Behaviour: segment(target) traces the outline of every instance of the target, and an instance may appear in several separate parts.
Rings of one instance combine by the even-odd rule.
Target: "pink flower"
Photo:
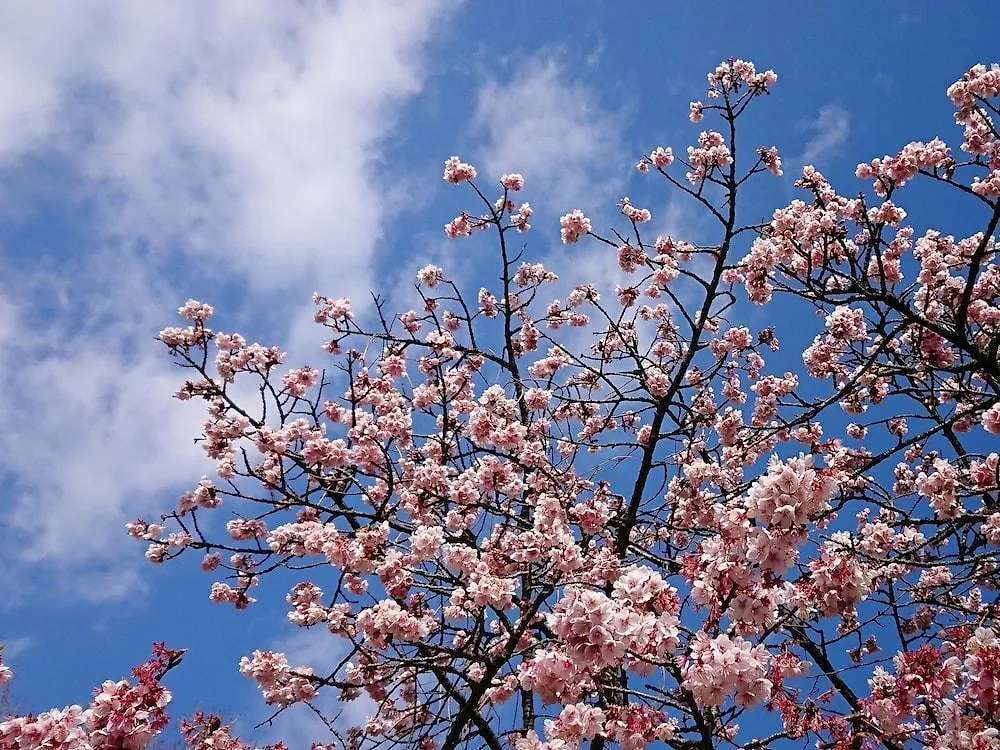
[[[342,298],[331,300],[320,295],[314,295],[314,302],[320,309],[314,314],[314,320],[318,323],[324,323],[350,320],[353,316],[351,310],[351,304],[350,300],[346,298]]]
[[[515,173],[513,174],[504,174],[501,178],[501,184],[506,190],[513,191],[518,191],[522,189],[524,185],[524,177],[520,174]]]
[[[178,311],[181,316],[193,321],[202,323],[206,322],[212,317],[214,310],[212,306],[192,299],[189,299]]]
[[[827,509],[830,501],[837,489],[837,484],[830,472],[812,468],[814,456],[809,455],[791,459],[785,463],[772,456],[767,474],[756,481],[751,487],[748,499],[748,517],[779,528],[788,529],[806,524],[809,520]]]
[[[636,168],[678,186],[671,165],[683,162],[692,194],[720,235],[687,242],[650,232],[651,210],[620,199],[621,220],[602,237],[580,208],[559,217],[562,243],[573,245],[589,234],[593,252],[559,259],[560,280],[515,233],[530,229],[532,205],[514,200],[525,178],[504,173],[499,196],[480,193],[444,229],[451,238],[490,233],[498,256],[471,275],[491,287],[465,289],[434,264],[417,271],[419,308],[393,311],[381,300],[355,320],[349,300],[313,297],[330,364],[279,371],[285,353],[235,333],[207,330],[213,309],[193,299],[179,309],[185,324],[160,332],[173,360],[190,370],[176,397],[208,408],[199,441],[223,480],[201,481],[156,523],[137,520],[127,526],[154,563],[197,549],[215,600],[246,610],[266,574],[287,578],[285,615],[294,626],[337,635],[349,648],[318,675],[275,652],[257,652],[240,663],[276,709],[301,701],[327,706],[368,696],[373,715],[337,740],[348,747],[410,745],[430,750],[445,740],[481,744],[490,733],[521,750],[572,750],[594,740],[628,750],[696,742],[738,746],[755,736],[844,747],[860,744],[986,750],[1000,737],[989,721],[1000,708],[1000,646],[995,627],[1000,461],[988,437],[954,438],[977,427],[1000,436],[1000,412],[991,357],[1000,331],[1000,271],[990,218],[963,238],[928,229],[916,237],[898,190],[917,178],[991,206],[1000,194],[1000,142],[996,130],[1000,67],[975,66],[949,89],[966,154],[958,160],[943,141],[915,142],[856,167],[864,193],[840,192],[813,166],[802,167],[795,199],[760,218],[749,184],[784,171],[778,148],[764,145],[736,171],[735,144],[751,141],[742,125],[778,77],[746,60],[727,59],[709,74],[707,96],[689,105],[693,123],[718,114],[681,157],[664,145],[644,153]],[[165,696],[144,680],[105,683],[92,706],[0,723],[0,750],[142,750]],[[183,729],[191,750],[248,750],[215,721],[200,717]],[[770,322],[751,316],[733,295],[738,284],[755,305],[786,295]],[[444,180],[457,185],[478,179],[474,167],[453,156],[444,165]],[[857,698],[844,698],[829,664],[814,664],[825,650]],[[450,724],[474,709],[477,723]],[[224,499],[233,513],[207,514]]]
[[[436,287],[444,278],[443,270],[439,267],[434,265],[426,265],[417,272],[417,281],[431,288]]]
[[[258,683],[267,703],[285,706],[312,699],[316,693],[316,689],[310,678],[315,674],[311,668],[302,666],[292,669],[283,653],[268,651],[254,651],[252,657],[242,657],[239,664],[240,672]]]
[[[309,389],[316,385],[318,381],[319,372],[310,367],[306,366],[301,368],[290,370],[283,378],[283,383],[290,393],[297,397],[303,397]]]
[[[675,159],[671,147],[657,147],[650,155],[649,159],[657,169],[662,169],[671,165]]]
[[[466,214],[462,214],[454,219],[445,226],[445,232],[448,237],[453,239],[458,237],[471,236],[472,227],[469,218]]]
[[[760,148],[758,153],[764,166],[775,176],[783,176],[782,164],[780,156],[776,147]]]
[[[707,706],[722,706],[727,698],[734,697],[738,706],[753,706],[769,697],[772,685],[766,674],[770,655],[762,645],[753,647],[741,637],[731,638],[725,634],[710,638],[703,632],[698,632],[692,645],[690,655],[682,667],[683,682],[700,704]]]
[[[984,413],[981,420],[984,428],[989,432],[995,435],[1000,435],[1000,404],[995,404]]]
[[[636,223],[645,223],[651,221],[651,212],[644,208],[640,209],[632,206],[628,197],[622,199],[621,205],[623,214],[632,221]]]
[[[436,627],[434,620],[427,617],[416,617],[401,608],[397,602],[390,599],[381,601],[374,606],[363,610],[357,615],[356,622],[358,632],[364,634],[365,638],[377,648],[387,648],[390,637],[406,642],[415,642],[426,638]]]
[[[549,271],[540,263],[523,263],[514,275],[512,280],[518,287],[531,287],[558,280],[558,275]]]
[[[699,185],[716,169],[728,167],[733,161],[731,151],[724,141],[722,134],[716,131],[703,131],[699,137],[700,148],[688,147],[688,161],[694,170],[685,174],[689,182],[694,185]]]
[[[411,542],[410,554],[417,561],[429,560],[436,557],[443,543],[444,538],[443,529],[439,527],[419,526],[414,533]]]
[[[605,714],[600,708],[582,703],[565,705],[555,721],[546,722],[548,736],[576,744],[583,740],[591,740],[603,732],[605,718]]]
[[[590,219],[585,216],[581,210],[577,209],[561,217],[560,221],[561,229],[561,236],[564,244],[572,244],[577,242],[581,236],[588,234],[592,228]]]
[[[574,700],[583,694],[591,681],[587,670],[578,665],[564,653],[554,650],[545,650],[541,649],[536,651],[532,657],[522,662],[518,669],[519,684],[525,689],[530,690],[537,695],[544,705]]]
[[[526,391],[524,395],[524,402],[529,408],[535,411],[543,411],[548,407],[552,399],[552,395],[551,391],[533,388]]]
[[[526,232],[530,230],[531,226],[529,220],[533,212],[533,210],[529,203],[523,202],[517,210],[511,217],[511,224],[520,232]]]
[[[765,93],[776,84],[777,76],[772,69],[758,73],[753,63],[739,59],[733,59],[720,64],[714,72],[708,75],[708,80],[713,89],[708,93],[718,95],[719,89],[733,91],[738,91],[742,85],[746,85],[754,95]]]
[[[457,156],[451,156],[445,163],[444,174],[443,176],[445,180],[453,184],[459,184],[476,179],[477,175],[476,169],[470,164],[462,162]]]

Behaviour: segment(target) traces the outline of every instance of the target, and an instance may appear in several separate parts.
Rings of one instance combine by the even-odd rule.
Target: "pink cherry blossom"
[[[501,177],[501,183],[506,190],[518,191],[524,188],[524,179],[522,175],[514,173],[516,174],[506,174]]]
[[[995,404],[982,414],[982,426],[989,432],[995,435],[1000,435],[1000,404]]]
[[[445,161],[444,175],[444,179],[449,182],[456,185],[476,179],[477,175],[476,169],[470,164],[462,162],[457,156],[453,156]]]
[[[588,234],[592,228],[591,220],[585,216],[582,211],[578,209],[561,217],[560,221],[562,241],[566,244],[572,244],[577,242],[581,236]]]

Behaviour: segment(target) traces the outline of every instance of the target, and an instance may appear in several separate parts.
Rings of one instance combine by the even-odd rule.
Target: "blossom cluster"
[[[268,651],[254,651],[251,657],[242,657],[238,666],[241,673],[257,682],[267,703],[287,706],[297,702],[308,701],[316,695],[316,689],[311,678],[314,674],[311,668],[303,666],[292,669],[284,654]]]
[[[729,697],[734,695],[738,706],[753,706],[769,697],[772,684],[767,677],[770,655],[763,645],[752,646],[741,637],[731,638],[724,634],[711,638],[705,632],[698,632],[692,644],[690,655],[685,662],[682,672],[685,687],[690,690],[699,702],[708,706],[719,706]]]
[[[572,585],[547,617],[550,628],[564,640],[567,655],[578,665],[597,670],[620,663],[629,655],[653,659],[676,648],[678,641],[678,621],[673,611],[676,602],[675,593],[658,575],[636,569],[618,581],[611,598],[602,592]],[[665,594],[668,605],[666,609],[651,604]]]
[[[165,708],[172,700],[172,694],[158,682],[164,674],[178,662],[181,652],[174,652],[159,643],[154,650],[153,659],[133,669],[135,683],[126,680],[106,681],[96,690],[88,708],[75,705],[62,709],[53,709],[37,715],[12,716],[0,723],[0,747],[4,750],[32,750],[44,748],[59,748],[67,750],[143,750],[169,724]]]

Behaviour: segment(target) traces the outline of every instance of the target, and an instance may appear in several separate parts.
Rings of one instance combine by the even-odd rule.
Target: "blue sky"
[[[240,717],[243,730],[267,716],[252,684],[236,672],[238,658],[256,648],[281,646],[321,656],[328,647],[284,623],[283,592],[272,591],[252,613],[241,614],[207,601],[209,580],[190,560],[154,569],[122,531],[124,522],[168,508],[208,468],[191,440],[200,432],[201,409],[170,399],[182,380],[154,338],[189,296],[214,303],[229,329],[284,348],[303,361],[322,363],[309,300],[314,291],[364,300],[373,287],[404,303],[414,270],[436,260],[472,279],[476,246],[448,243],[440,227],[469,203],[440,178],[442,161],[454,153],[478,165],[483,180],[520,170],[535,212],[528,256],[601,277],[608,259],[558,246],[558,217],[576,207],[609,220],[623,194],[652,209],[676,235],[698,235],[699,219],[633,170],[641,153],[661,144],[683,150],[699,131],[687,121],[687,103],[704,95],[706,73],[728,56],[744,57],[781,76],[773,95],[758,107],[747,139],[781,149],[787,175],[758,196],[761,219],[792,196],[795,165],[811,161],[848,194],[862,188],[852,175],[857,162],[894,151],[909,140],[957,136],[944,89],[975,62],[993,63],[1000,6],[971,2],[947,13],[938,2],[744,3],[453,2],[430,0],[295,3],[95,0],[0,4],[0,418],[5,427],[0,436],[0,640],[18,673],[13,697],[24,710],[84,701],[95,684],[124,674],[158,639],[192,650],[172,679],[178,716],[200,707]],[[948,203],[927,201],[922,220],[962,227]],[[291,715],[273,732],[307,740],[309,722]]]

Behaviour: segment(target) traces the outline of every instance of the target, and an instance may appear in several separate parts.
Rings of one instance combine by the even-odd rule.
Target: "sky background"
[[[441,164],[453,153],[476,164],[484,183],[506,172],[523,172],[534,214],[527,255],[580,282],[602,278],[609,260],[595,248],[559,246],[558,217],[582,207],[602,229],[625,194],[678,237],[698,238],[699,215],[633,168],[640,155],[661,144],[683,151],[701,129],[687,122],[688,101],[704,97],[706,73],[728,56],[749,59],[780,74],[773,95],[757,106],[747,138],[756,145],[778,145],[787,172],[756,197],[762,219],[792,198],[796,167],[812,162],[848,195],[864,187],[852,176],[857,162],[890,153],[912,139],[959,141],[944,89],[974,63],[996,61],[1000,5],[969,2],[950,12],[937,2],[878,3],[454,2],[435,0],[328,2],[74,0],[0,3],[0,539],[0,639],[17,674],[13,695],[17,708],[34,711],[86,700],[100,680],[120,677],[160,639],[191,652],[170,679],[177,717],[202,707],[239,719],[240,732],[257,740],[283,736],[298,748],[315,739],[308,718],[292,712],[257,735],[248,729],[268,715],[254,685],[237,673],[238,658],[256,648],[282,648],[294,660],[324,662],[336,647],[284,622],[283,592],[270,591],[249,614],[207,601],[211,577],[198,571],[195,556],[154,568],[122,527],[135,517],[158,515],[210,468],[192,441],[201,431],[202,407],[170,398],[183,379],[155,338],[189,296],[215,304],[221,327],[287,350],[295,361],[323,365],[322,333],[311,321],[313,292],[364,300],[373,288],[404,306],[415,269],[435,261],[467,279],[475,278],[477,245],[447,242],[441,226],[470,204],[466,194],[441,181]],[[961,234],[961,217],[930,198],[919,208],[927,221]],[[819,319],[803,335],[808,342],[821,326]]]

